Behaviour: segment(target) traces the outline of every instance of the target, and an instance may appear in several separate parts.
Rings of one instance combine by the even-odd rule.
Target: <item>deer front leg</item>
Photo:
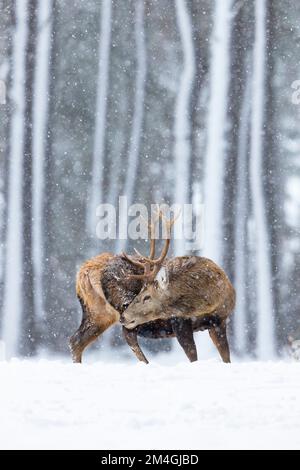
[[[137,338],[137,331],[136,329],[130,330],[126,329],[123,325],[123,334],[125,339],[127,343],[138,359],[139,360],[147,364],[149,363],[149,362],[140,348]]]
[[[192,323],[191,319],[177,318],[173,318],[171,321],[173,330],[179,343],[190,361],[190,362],[194,362],[198,360],[196,346],[194,340]]]
[[[210,329],[209,332],[211,338],[213,342],[217,348],[220,355],[224,363],[229,363],[231,362],[230,357],[230,351],[228,342],[227,338],[226,327],[226,321],[223,321],[220,325]]]

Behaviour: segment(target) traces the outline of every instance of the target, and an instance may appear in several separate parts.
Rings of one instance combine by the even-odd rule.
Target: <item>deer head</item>
[[[167,271],[164,266],[165,261],[170,245],[172,227],[176,219],[167,220],[163,214],[159,211],[157,219],[162,220],[165,226],[166,239],[159,258],[155,258],[155,240],[154,236],[155,222],[153,222],[149,225],[150,243],[150,256],[146,257],[136,251],[139,258],[138,260],[124,253],[123,256],[131,263],[143,269],[143,274],[128,276],[132,279],[139,279],[144,281],[144,285],[139,295],[134,299],[129,308],[123,314],[121,321],[126,328],[131,329],[135,328],[137,325],[160,318],[163,319],[165,314],[162,310],[162,305],[165,299],[169,294],[166,289],[167,283]],[[165,318],[168,318],[166,313]]]
[[[142,324],[160,319],[171,319],[176,317],[193,318],[212,314],[216,316],[222,321],[230,315],[234,307],[235,299],[235,293],[233,287],[224,271],[211,260],[193,255],[165,259],[169,248],[171,228],[174,222],[166,222],[168,229],[168,235],[161,254],[157,259],[144,257],[139,254],[139,268],[143,267],[143,274],[138,274],[138,279],[144,279],[144,284],[142,290],[124,312],[122,320],[124,327],[131,329]],[[131,262],[136,262],[131,257],[126,258]]]

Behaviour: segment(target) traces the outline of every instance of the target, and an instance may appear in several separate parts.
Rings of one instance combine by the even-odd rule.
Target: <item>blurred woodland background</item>
[[[284,351],[288,335],[300,325],[300,108],[292,85],[300,76],[300,3],[295,0],[84,0],[0,0],[0,77],[2,93],[0,107],[0,339],[5,341],[9,355],[31,356],[43,351],[59,353],[67,351],[67,338],[78,325],[80,314],[74,287],[75,273],[82,261],[101,252],[132,248],[131,243],[121,246],[120,241],[101,241],[96,238],[96,206],[103,201],[118,205],[119,195],[126,195],[129,202],[203,203],[205,208],[205,244],[197,254],[213,258],[225,269],[237,289],[237,308],[231,323],[231,342],[237,354],[268,358]],[[117,330],[110,337],[111,347],[120,347]]]

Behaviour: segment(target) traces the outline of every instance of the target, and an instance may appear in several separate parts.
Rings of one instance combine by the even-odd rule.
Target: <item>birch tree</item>
[[[266,54],[266,0],[256,0],[255,5],[255,41],[253,53],[253,73],[252,96],[251,143],[250,176],[253,205],[253,213],[256,230],[255,236],[256,252],[256,271],[257,311],[257,354],[260,359],[267,359],[273,357],[275,351],[274,336],[274,327],[273,306],[271,272],[270,241],[267,223],[265,195],[263,189],[262,177],[263,171],[263,144],[262,135],[264,119],[265,105],[265,68],[266,64],[265,60]]]
[[[25,55],[28,29],[26,12],[27,6],[27,0],[15,0],[15,28],[13,37],[12,58],[12,70],[10,96],[12,110],[9,131],[9,166],[7,223],[5,267],[2,336],[5,343],[7,356],[10,357],[18,353],[23,310],[22,305],[22,275],[23,271],[22,242],[23,225],[22,210],[22,184],[24,132],[25,92]]]
[[[190,189],[192,185],[191,171],[191,144],[190,111],[191,95],[195,73],[195,56],[191,21],[187,3],[183,0],[176,0],[177,21],[181,39],[183,62],[179,86],[178,94],[175,106],[174,125],[174,134],[175,142],[174,146],[175,172],[175,182],[174,203],[182,205],[190,202]],[[180,238],[175,240],[175,255],[183,255],[185,251],[185,241],[182,233]]]
[[[205,255],[220,263],[222,256],[222,211],[224,187],[224,162],[226,143],[226,122],[228,101],[227,103],[229,80],[230,52],[231,16],[232,0],[215,1],[214,24],[212,33],[211,44],[210,85],[210,99],[208,107],[207,132],[207,146],[205,158],[204,185],[204,199],[205,207],[204,228],[205,232],[204,249]]]
[[[33,160],[33,111],[34,89],[34,81],[36,57],[37,15],[37,0],[28,0],[27,15],[28,34],[25,53],[25,90],[24,125],[24,155],[22,185],[22,213],[23,221],[22,238],[23,242],[22,246],[23,250],[22,297],[22,316],[20,342],[20,352],[24,355],[31,355],[36,351],[35,312],[34,294],[35,284],[33,248]]]

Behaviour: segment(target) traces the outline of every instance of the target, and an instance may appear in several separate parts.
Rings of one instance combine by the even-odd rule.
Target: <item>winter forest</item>
[[[132,251],[132,241],[99,240],[96,235],[96,206],[101,203],[118,204],[119,196],[127,196],[129,203],[196,203],[204,206],[204,244],[195,254],[208,257],[221,265],[235,286],[237,297],[236,309],[230,324],[230,344],[237,357],[266,359],[286,355],[289,335],[296,335],[300,325],[300,92],[300,3],[294,0],[84,0],[0,0],[0,339],[5,343],[7,357],[68,354],[68,339],[80,322],[80,309],[75,292],[75,274],[83,261],[104,251]],[[120,331],[117,327],[106,335],[106,348],[123,348]],[[151,349],[170,348],[169,343],[149,340],[146,346]],[[174,243],[170,252],[183,255],[180,245]],[[94,347],[101,350],[101,339]]]

